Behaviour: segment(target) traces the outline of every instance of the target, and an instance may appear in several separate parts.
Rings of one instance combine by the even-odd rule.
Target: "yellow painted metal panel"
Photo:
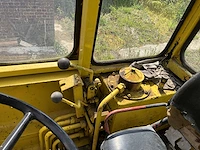
[[[75,113],[75,109],[63,103],[56,104],[51,101],[50,96],[52,92],[61,90],[60,89],[58,81],[78,72],[79,71],[71,68],[66,71],[67,72],[59,70],[56,62],[47,62],[49,63],[26,64],[21,65],[5,66],[0,66],[0,92],[2,92],[16,97],[36,107],[44,112],[54,118],[63,114]],[[92,48],[93,48],[98,13],[100,0],[83,0],[83,6],[79,54],[79,60],[72,61],[72,63],[87,68],[91,67]],[[128,127],[144,125],[151,123],[166,115],[165,109],[161,108],[153,108],[153,109],[134,111],[136,112],[129,112],[115,115],[110,123],[112,133],[113,132]],[[151,85],[152,95],[143,100],[137,101],[123,100],[122,102],[115,98],[110,101],[108,105],[110,110],[133,106],[143,105],[160,102],[167,102],[173,95],[176,91],[165,91],[161,94],[156,85]],[[179,42],[179,45],[175,49],[173,56],[180,63],[179,56],[181,48],[196,24],[199,20],[200,10],[200,0],[196,0],[195,5],[192,9],[188,17],[181,28],[173,43]],[[0,105],[0,142],[2,142],[12,129],[19,121],[22,116],[21,112],[13,111],[13,108],[6,106]],[[23,148],[30,149],[39,149],[38,132],[42,125],[34,121],[27,127],[27,128],[19,142],[15,147],[19,149]],[[113,71],[117,71],[121,68],[129,64],[113,64],[115,65],[103,66],[92,66],[92,68],[96,74],[105,73]],[[64,97],[77,101],[78,100],[83,100],[83,94],[82,87],[80,86],[73,89],[70,89],[64,92]],[[186,71],[171,60],[168,66],[170,69],[182,79],[187,79],[191,76]],[[108,95],[110,92],[104,83],[100,89],[104,96]],[[81,75],[88,75],[88,73],[82,68]],[[77,115],[84,116],[83,108]],[[78,140],[79,144],[83,145],[84,141]],[[174,44],[172,44],[169,50],[171,50]],[[86,144],[88,140],[86,137],[85,142]]]
[[[48,73],[38,74],[28,75],[20,76],[8,77],[0,78],[0,87],[5,87],[21,85],[31,84],[38,83],[49,82],[53,81],[57,81],[61,79],[65,78],[75,73],[78,73],[74,71],[66,71],[68,72],[62,71],[64,72],[56,72]]]
[[[132,127],[141,126],[147,125],[155,122],[162,118],[166,117],[166,108],[162,107],[160,108],[151,108],[142,110],[138,110],[130,112],[121,113],[114,115],[111,122],[110,121],[111,127],[111,132],[113,132],[128,128]],[[145,105],[155,103],[164,102],[168,102],[173,95],[175,93],[168,95],[164,96],[164,95],[159,97],[146,100],[142,100],[125,106],[125,105],[122,106],[118,105],[118,108],[131,107]]]
[[[22,75],[26,75],[42,73],[54,72],[61,71],[58,67],[57,64],[57,62],[47,62],[49,63],[44,63],[28,64],[15,65],[7,66],[0,66],[0,77],[8,77]],[[77,64],[77,61],[72,61],[73,64]],[[67,69],[69,70],[73,69],[71,68]]]
[[[90,68],[91,62],[92,52],[94,40],[96,27],[97,23],[97,19],[98,15],[99,7],[100,0],[84,0],[83,3],[82,19],[81,30],[80,40],[79,57],[79,65],[84,67],[86,68]],[[82,73],[85,71],[81,71]]]
[[[184,68],[176,61],[173,59],[171,59],[168,64],[167,67],[175,74],[183,81],[185,81],[189,80],[190,77],[192,77],[192,74]]]
[[[200,15],[200,0],[196,0],[194,5],[189,13],[189,14],[179,31],[174,40],[174,41],[170,47],[169,50],[173,49],[174,44],[178,42],[178,44],[175,48],[173,52],[172,57],[174,57],[178,59],[180,62],[180,52],[182,47],[184,43],[187,39],[193,30],[196,25],[199,21]]]
[[[58,82],[54,81],[55,82],[39,83],[35,84],[17,85],[19,86],[2,87],[0,88],[0,92],[8,94],[18,98],[34,106],[40,110],[41,110],[53,118],[54,118],[60,115],[70,113],[75,111],[74,109],[67,105],[62,103],[56,104],[51,101],[50,97],[51,93],[57,90],[60,88]],[[1,135],[0,138],[0,142],[2,142],[9,133],[16,125],[22,118],[22,114],[18,111],[17,111],[10,107],[4,105],[0,105],[0,131]],[[39,149],[38,132],[42,125],[36,121],[32,121],[28,126],[27,128],[20,139],[20,140],[16,146],[20,149],[23,148],[31,148],[35,147],[35,149]],[[68,91],[70,92],[65,93],[66,97],[73,97],[72,92],[73,91]]]
[[[142,110],[133,111],[129,112],[121,113],[115,115],[111,118],[110,119],[109,123],[110,127],[110,131],[113,132],[123,129],[131,127],[140,126],[150,124],[156,121],[165,117],[166,115],[166,109],[162,107],[163,108],[153,108]],[[140,85],[142,86],[144,90],[150,90],[150,92],[149,96],[141,100],[129,100],[123,99],[119,97],[116,97],[109,102],[107,107],[109,111],[115,110],[118,109],[131,107],[145,105],[163,102],[168,102],[173,95],[174,95],[176,91],[172,90],[166,90],[162,91],[159,90],[157,85],[156,85],[151,82],[147,82],[147,83]],[[105,92],[103,93],[108,93],[110,92],[109,88],[107,84],[107,78],[102,78],[103,82],[102,88],[101,90]]]

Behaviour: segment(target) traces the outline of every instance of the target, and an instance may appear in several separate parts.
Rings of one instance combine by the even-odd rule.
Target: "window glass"
[[[71,52],[73,48],[74,34],[75,7],[75,0],[1,0],[0,3],[0,63],[12,63],[27,62],[44,61],[57,58],[63,56],[65,56]]]
[[[185,59],[187,63],[191,68],[197,72],[199,72],[200,70],[200,31],[199,31],[194,38],[187,48],[184,54]]]
[[[103,0],[102,5],[95,46],[94,53],[94,60],[99,61],[134,58],[158,55],[165,47],[171,36],[180,19],[185,11],[190,1],[191,0],[153,0],[155,1],[147,0]]]

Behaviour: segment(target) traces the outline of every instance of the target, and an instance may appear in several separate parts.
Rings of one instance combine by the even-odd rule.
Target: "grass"
[[[161,51],[155,50],[155,45],[162,44],[168,42],[168,41],[185,10],[190,0],[122,0],[104,0],[103,3],[96,42],[94,56],[96,60],[100,61],[116,59],[133,58],[139,57],[156,55]],[[62,54],[70,49],[63,46],[61,41],[73,42],[74,28],[74,11],[75,9],[70,6],[74,6],[74,0],[60,0],[56,2],[55,10],[56,8],[56,23],[62,26],[64,32],[60,32],[56,33],[56,38],[55,47],[57,50],[58,54]],[[64,7],[65,5],[69,6],[69,10]],[[150,48],[154,44],[154,49]],[[149,47],[146,45],[150,45]]]
[[[74,37],[74,20],[73,20],[68,17],[66,17],[59,19],[55,20],[55,24],[59,25],[61,27],[61,31],[57,30],[55,30],[55,35],[54,48],[56,51],[58,56],[63,56],[63,55],[65,56],[73,50],[71,49],[69,49],[69,47],[63,44],[63,41],[69,43],[73,43]]]
[[[155,44],[164,43],[168,41],[182,14],[188,4],[189,0],[184,1],[182,0],[173,3],[169,3],[166,1],[159,1],[141,0],[143,1],[124,0],[123,2],[120,0],[108,0],[103,3],[103,8],[100,19],[97,39],[95,49],[95,59],[100,60],[107,60],[103,54],[107,51],[111,51],[116,54],[120,49],[130,49],[135,47],[139,47],[150,44]],[[120,59],[117,54],[115,58],[113,55],[113,59]],[[146,55],[156,55],[151,53],[150,53],[147,51]],[[136,52],[135,55],[129,55],[132,57],[138,57]]]
[[[200,54],[200,44],[196,44],[199,43],[200,39],[200,32],[198,32],[191,43],[190,44],[186,50],[184,54],[185,54],[184,56],[186,61],[192,69],[193,68],[195,71],[199,72],[200,70],[200,60],[199,62]]]
[[[200,60],[199,62],[200,54],[200,49],[199,49],[195,51],[193,50],[186,50],[185,55],[186,61],[190,67],[194,69],[195,71],[199,72],[200,70],[200,66],[199,68],[200,64]]]
[[[54,7],[55,14],[54,19],[55,17],[55,25],[58,25],[60,29],[55,30],[55,35],[54,48],[56,51],[58,56],[64,56],[71,52],[73,47],[70,46],[73,45],[74,39],[74,23],[75,17],[74,19],[75,13],[75,3],[77,3],[73,0],[58,0],[56,1],[55,2],[55,9]]]

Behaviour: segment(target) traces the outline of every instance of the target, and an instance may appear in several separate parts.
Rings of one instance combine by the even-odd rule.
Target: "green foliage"
[[[103,3],[101,17],[100,19],[98,32],[95,49],[95,58],[98,60],[105,60],[110,59],[101,54],[108,51],[113,52],[114,59],[120,59],[114,53],[122,49],[131,49],[135,47],[139,47],[150,44],[155,44],[164,43],[168,41],[170,37],[187,6],[190,0],[128,0],[104,0]],[[149,54],[154,55],[159,52],[154,51],[148,52],[148,49],[145,55],[149,56]],[[130,57],[134,56],[135,57],[139,56],[136,51],[133,55],[129,55]]]
[[[199,62],[200,54],[200,43],[199,45],[200,37],[200,31],[199,31],[194,38],[190,44],[187,48],[184,54],[185,59],[186,61],[189,65],[191,67],[197,72],[199,72],[200,70],[200,60]]]
[[[72,49],[74,38],[74,28],[75,22],[74,24],[75,16],[75,11],[76,1],[74,0],[57,0],[53,3],[55,3],[55,9],[54,7],[55,15],[55,21],[54,19],[55,27],[55,35],[54,48],[56,51],[58,56],[60,56],[67,55]],[[57,29],[56,27],[57,25]]]
[[[186,61],[189,65],[191,67],[196,71],[199,72],[200,70],[200,60],[199,62],[200,54],[200,48],[197,50],[193,50],[189,49],[185,51],[185,55]]]
[[[75,2],[77,1],[73,0],[55,0],[54,10],[56,14],[56,17],[67,17],[73,19],[74,19],[75,9]]]
[[[55,41],[54,44],[54,48],[56,51],[58,56],[61,56],[66,55],[66,48],[61,45],[58,41]]]

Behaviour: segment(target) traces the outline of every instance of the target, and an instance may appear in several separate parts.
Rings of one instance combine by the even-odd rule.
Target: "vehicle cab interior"
[[[144,149],[153,150],[196,150],[200,149],[200,59],[200,0],[106,0],[9,0],[0,2],[0,139],[0,150],[68,150],[140,150]]]

